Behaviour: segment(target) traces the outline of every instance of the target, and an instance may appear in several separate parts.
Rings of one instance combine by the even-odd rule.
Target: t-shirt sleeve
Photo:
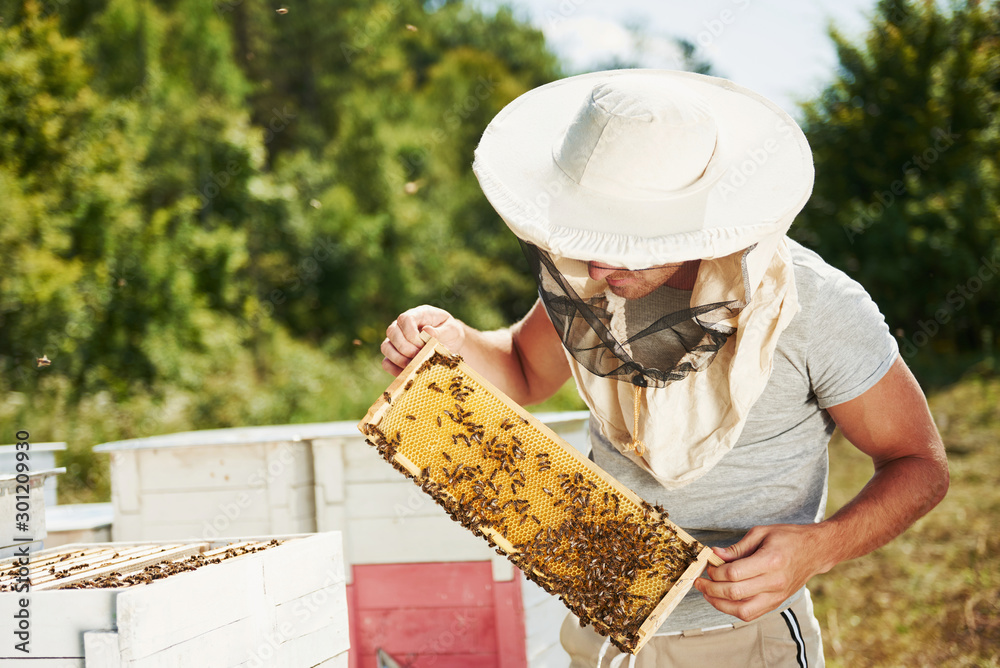
[[[811,384],[820,408],[824,409],[856,398],[876,384],[892,366],[898,354],[898,346],[877,306],[862,286],[838,270],[834,270],[821,285],[814,315],[811,321],[810,343],[807,354],[807,368]]]

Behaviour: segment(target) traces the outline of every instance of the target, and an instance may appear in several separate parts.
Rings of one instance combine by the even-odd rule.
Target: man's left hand
[[[713,548],[727,563],[721,566],[708,566],[706,573],[712,579],[698,578],[693,586],[704,594],[706,601],[722,612],[735,616],[745,621],[751,621],[773,610],[799,589],[815,574],[825,572],[832,568],[818,535],[822,530],[819,525],[778,524],[754,527],[737,543],[728,548]]]

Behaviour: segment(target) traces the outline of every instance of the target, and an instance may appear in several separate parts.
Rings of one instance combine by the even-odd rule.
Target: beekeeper
[[[792,119],[764,97],[723,79],[676,71],[626,70],[573,76],[532,90],[513,101],[489,124],[476,151],[473,169],[488,200],[522,243],[541,295],[525,318],[507,330],[477,332],[441,309],[425,305],[403,312],[387,329],[383,367],[396,375],[423,345],[418,332],[427,331],[523,406],[543,401],[572,376],[590,412],[592,460],[649,502],[665,506],[672,520],[715,550],[727,565],[710,568],[636,659],[636,666],[823,666],[822,642],[806,584],[810,577],[886,544],[940,501],[949,483],[944,449],[920,389],[901,357],[881,313],[861,286],[785,235],[811,193],[814,171],[807,139]],[[850,503],[824,521],[827,492],[827,445],[835,426],[874,462],[875,475]],[[618,652],[588,628],[580,628],[571,614],[560,637],[575,666],[593,666],[603,651],[608,665]]]

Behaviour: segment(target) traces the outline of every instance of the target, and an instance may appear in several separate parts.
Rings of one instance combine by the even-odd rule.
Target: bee
[[[409,420],[414,421],[417,419],[416,416],[407,414],[409,415],[406,415],[405,418]]]
[[[447,461],[450,462],[452,461],[452,457],[446,452],[442,451],[442,454]]]
[[[386,402],[386,403],[391,404],[391,395],[387,392],[389,391],[385,391],[382,396]]]
[[[406,383],[404,387],[404,391],[409,391],[412,386],[414,381],[412,379]]]

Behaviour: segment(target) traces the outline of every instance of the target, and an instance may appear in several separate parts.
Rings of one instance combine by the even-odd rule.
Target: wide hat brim
[[[488,200],[516,236],[555,255],[637,269],[678,261],[722,257],[784,234],[811,194],[814,177],[813,157],[804,134],[792,118],[773,102],[728,80],[687,72],[664,70],[617,70],[591,73],[559,80],[525,93],[506,106],[487,127],[476,150],[473,169]],[[668,78],[683,83],[709,103],[718,129],[718,143],[708,171],[695,184],[676,193],[641,199],[614,196],[579,185],[556,164],[552,151],[595,86],[620,77]]]

